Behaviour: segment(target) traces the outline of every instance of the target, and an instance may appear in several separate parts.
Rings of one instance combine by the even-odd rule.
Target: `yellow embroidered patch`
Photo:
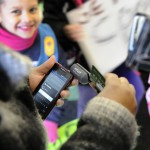
[[[46,36],[44,40],[44,50],[47,56],[49,57],[54,54],[54,45],[55,43],[53,38],[49,36]]]

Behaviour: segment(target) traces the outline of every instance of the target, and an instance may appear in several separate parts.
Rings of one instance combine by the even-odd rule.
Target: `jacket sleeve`
[[[138,127],[134,116],[124,107],[120,104],[108,99],[100,97],[96,97],[90,101],[85,110],[78,124],[78,128],[74,135],[62,146],[61,150],[70,150],[68,149],[75,150],[117,150],[130,150],[135,146],[137,137],[139,133],[138,131]]]

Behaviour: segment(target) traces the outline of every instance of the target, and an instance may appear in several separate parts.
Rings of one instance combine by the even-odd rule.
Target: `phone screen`
[[[54,106],[55,106],[56,102],[58,99],[60,95],[60,93],[69,83],[73,77],[73,75],[63,67],[58,64],[55,64],[54,66],[42,81],[40,85],[38,87],[34,95],[34,99],[41,115],[44,120],[46,117]]]

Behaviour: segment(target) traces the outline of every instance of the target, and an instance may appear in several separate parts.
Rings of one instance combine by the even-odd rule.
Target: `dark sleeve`
[[[68,22],[64,12],[63,13],[63,8],[65,4],[65,1],[63,0],[44,0],[44,17],[43,22],[45,22],[49,24],[53,29],[55,33],[58,38],[62,38],[64,36],[63,29],[64,25],[68,24]]]
[[[46,119],[47,120],[52,121],[58,124],[60,123],[61,118],[63,114],[64,108],[62,107],[56,107],[52,109],[52,110]]]
[[[136,124],[135,118],[126,108],[119,104],[111,100],[103,98],[97,97],[90,101],[85,110],[78,124],[78,128],[74,135],[62,146],[61,150],[131,150],[135,145],[138,134],[139,134],[138,129],[137,122]]]
[[[75,7],[72,0],[67,0],[69,1],[63,0],[44,0],[43,2],[44,6],[43,17],[43,21],[44,23],[48,23],[52,28],[53,29],[60,44],[63,48],[65,50],[70,48],[67,47],[70,47],[70,42],[71,44],[75,42],[73,42],[68,38],[67,37],[64,32],[63,30],[64,26],[68,24],[68,21],[65,14],[65,11],[68,11],[74,8]],[[67,5],[68,9],[64,11],[64,10],[66,6]],[[67,1],[67,4],[66,3]]]

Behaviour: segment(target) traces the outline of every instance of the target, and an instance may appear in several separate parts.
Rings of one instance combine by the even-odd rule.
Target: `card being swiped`
[[[97,70],[95,66],[92,66],[91,74],[90,75],[90,79],[94,85],[98,92],[99,92],[104,88],[105,84],[105,79],[102,74],[98,71],[98,68]]]

